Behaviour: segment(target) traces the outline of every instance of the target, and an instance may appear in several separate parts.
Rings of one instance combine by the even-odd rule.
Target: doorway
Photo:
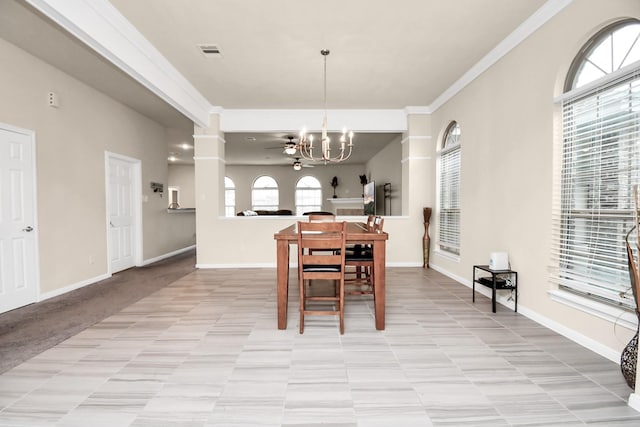
[[[142,250],[141,223],[141,164],[140,160],[112,153],[106,152],[106,171],[107,217],[109,265],[109,273],[113,274],[137,265],[141,265]]]
[[[38,238],[36,218],[35,141],[33,132],[16,128],[0,123],[0,313],[4,312],[36,302],[38,296],[39,278],[39,267],[37,246]]]

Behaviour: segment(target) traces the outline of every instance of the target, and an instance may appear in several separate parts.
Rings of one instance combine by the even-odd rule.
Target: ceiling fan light
[[[302,165],[300,161],[297,161],[293,163],[293,169],[297,171],[300,171],[302,169]]]
[[[292,155],[296,153],[296,149],[295,145],[290,145],[288,143],[284,150],[284,153],[288,155]]]

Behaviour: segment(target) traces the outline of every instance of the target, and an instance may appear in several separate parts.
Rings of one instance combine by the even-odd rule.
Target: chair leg
[[[305,292],[304,280],[300,279],[300,292],[299,290],[300,295],[299,314],[300,314],[299,325],[299,333],[303,335],[304,329],[304,321],[305,299],[305,295],[304,290]]]
[[[340,280],[339,283],[340,290],[339,301],[339,306],[340,330],[340,334],[343,335],[344,333],[344,297],[345,293],[344,284],[344,280]]]

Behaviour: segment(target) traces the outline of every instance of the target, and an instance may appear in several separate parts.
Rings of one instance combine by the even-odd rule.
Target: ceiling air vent
[[[209,44],[205,44],[201,45],[198,45],[198,47],[202,53],[205,57],[222,57],[221,52],[218,46],[217,45]]]

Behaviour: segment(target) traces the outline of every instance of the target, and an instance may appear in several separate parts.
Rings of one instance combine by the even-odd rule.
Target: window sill
[[[434,252],[434,255],[438,256],[444,259],[455,262],[460,262],[460,256],[458,255],[452,254],[452,253],[436,249]]]
[[[634,313],[602,303],[595,301],[585,297],[561,290],[551,290],[547,292],[552,300],[605,320],[633,331],[637,329],[637,319]]]

